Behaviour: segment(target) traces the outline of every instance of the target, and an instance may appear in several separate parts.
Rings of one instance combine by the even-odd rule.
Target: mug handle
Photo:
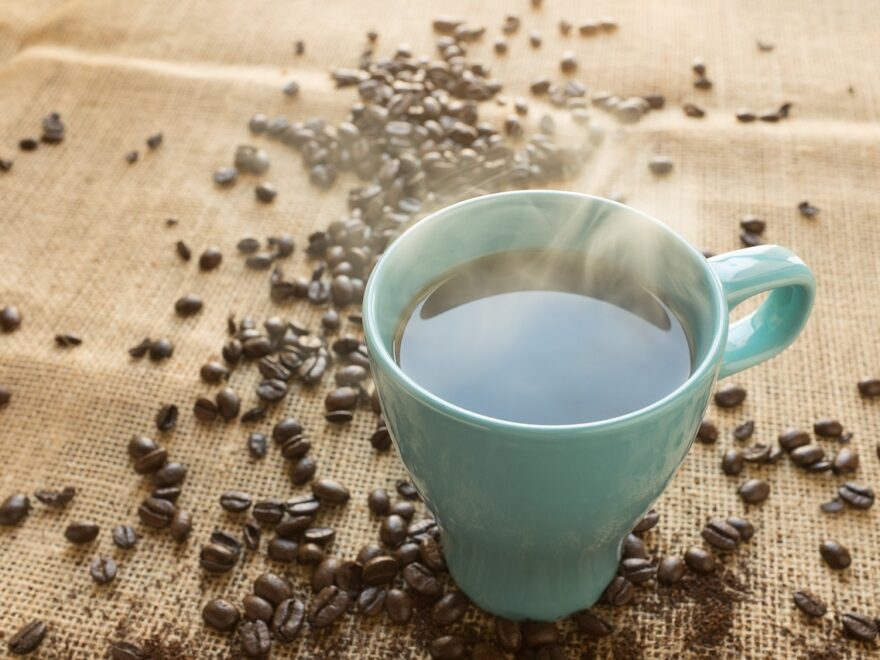
[[[764,245],[730,252],[710,258],[708,263],[720,281],[729,311],[745,300],[760,293],[773,290],[756,311],[730,326],[719,378],[724,378],[760,363],[779,353],[792,343],[804,327],[814,302],[816,282],[813,274],[800,258],[787,249],[776,245]]]

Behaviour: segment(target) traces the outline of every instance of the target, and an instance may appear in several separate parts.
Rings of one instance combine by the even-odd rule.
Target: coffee
[[[453,404],[486,416],[510,421],[545,425],[582,423],[612,418],[643,408],[671,393],[689,377],[691,370],[691,348],[685,329],[670,308],[631,274],[608,262],[593,260],[578,252],[548,251],[511,251],[481,257],[456,267],[424,290],[401,322],[395,341],[395,356],[403,371],[426,390]]]

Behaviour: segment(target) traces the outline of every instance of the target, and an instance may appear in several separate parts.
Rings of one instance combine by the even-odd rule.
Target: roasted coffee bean
[[[350,497],[350,493],[343,485],[336,481],[331,479],[324,478],[316,480],[312,484],[311,488],[313,495],[322,502],[337,504],[344,504]]]
[[[337,385],[342,387],[358,385],[368,378],[369,374],[368,370],[361,366],[357,365],[347,365],[337,370],[334,377]]]
[[[281,521],[277,524],[276,533],[283,538],[292,539],[298,539],[306,531],[310,528],[313,521],[313,517],[309,515],[301,516],[284,516]],[[320,530],[329,530],[330,535],[335,534],[332,529],[326,528],[313,528],[316,530],[311,534],[313,538],[320,538]],[[311,537],[307,542],[314,542]]]
[[[724,473],[733,476],[739,475],[742,471],[744,466],[744,453],[740,448],[732,447],[727,450],[723,456],[721,466]]]
[[[803,201],[798,204],[798,208],[802,216],[809,218],[815,217],[819,212],[819,208],[813,206],[809,201]]]
[[[368,498],[368,506],[371,512],[377,515],[386,515],[391,509],[390,499],[386,490],[381,488],[377,488],[370,492]]]
[[[64,535],[69,542],[76,544],[85,544],[94,541],[98,536],[100,529],[96,523],[90,522],[74,522],[69,524],[65,530]]]
[[[149,343],[149,358],[154,361],[159,361],[170,358],[173,354],[174,347],[171,341],[166,338],[161,338],[157,340]]]
[[[138,537],[133,527],[126,525],[116,525],[112,531],[112,539],[114,544],[121,549],[131,549],[137,544]]]
[[[634,534],[629,534],[624,540],[622,547],[622,558],[631,558],[648,559],[648,554],[647,549],[644,543],[639,537]]]
[[[783,457],[785,453],[781,448],[777,447],[771,447],[770,451],[764,462],[767,464],[775,464],[779,462]]]
[[[186,478],[187,470],[183,464],[175,462],[166,462],[160,469],[153,473],[152,478],[154,483],[160,487],[169,487],[177,485],[183,482]]]
[[[303,495],[290,498],[285,502],[285,510],[292,516],[296,516],[313,515],[321,508],[321,501],[309,495]]]
[[[172,430],[176,425],[178,417],[178,409],[176,405],[172,404],[166,404],[161,406],[156,416],[155,421],[157,427],[160,431],[165,432]]]
[[[242,424],[252,423],[264,420],[266,416],[266,408],[261,405],[257,405],[248,409],[241,414],[240,420]]]
[[[687,103],[682,106],[684,114],[689,117],[694,118],[701,118],[705,116],[705,110],[699,106],[695,104],[691,103]],[[698,79],[697,83],[703,81],[709,82],[705,79]]]
[[[841,512],[844,508],[844,502],[839,498],[835,498],[827,502],[821,503],[820,508],[823,512],[832,514]]]
[[[395,547],[404,541],[407,535],[407,525],[405,520],[399,516],[395,515],[390,515],[383,520],[379,534],[382,541],[391,547]]]
[[[29,498],[25,495],[21,494],[14,494],[7,497],[0,505],[0,525],[5,526],[18,525],[28,514],[31,507]]]
[[[7,387],[0,385],[0,408],[6,406],[10,401],[12,396],[11,392]]]
[[[282,602],[292,597],[293,593],[289,582],[283,577],[271,572],[267,572],[262,574],[256,578],[253,587],[254,594],[267,601],[276,607]]]
[[[228,512],[235,513],[241,513],[246,511],[250,508],[252,501],[251,497],[246,493],[239,491],[227,491],[220,495],[219,501],[222,508]]]
[[[758,444],[748,447],[743,451],[743,458],[746,462],[755,463],[765,463],[769,457],[771,450],[771,448],[767,445],[759,443]]]
[[[865,397],[876,397],[880,396],[880,378],[868,378],[859,381],[857,385],[860,394]]]
[[[848,549],[835,541],[828,540],[821,543],[819,548],[821,556],[831,568],[839,570],[845,569],[850,566],[852,561],[850,553]]]
[[[414,562],[403,568],[403,577],[408,586],[416,592],[427,595],[434,595],[439,593],[443,589],[440,583],[428,567],[418,562]]]
[[[201,298],[194,294],[189,294],[178,299],[175,304],[175,310],[178,315],[182,317],[188,317],[194,315],[200,311],[203,306],[203,302]]]
[[[428,535],[436,535],[438,531],[436,524],[433,518],[424,518],[410,523],[407,527],[407,536],[416,541],[420,541],[421,538]]]
[[[247,445],[250,456],[255,459],[262,459],[267,455],[268,449],[268,438],[265,434],[258,432],[253,432],[248,435]]]
[[[255,188],[255,196],[258,201],[265,203],[269,203],[273,201],[277,195],[277,190],[272,183],[265,181],[259,183]]]
[[[215,183],[221,186],[230,186],[236,182],[238,171],[235,167],[222,167],[215,171],[212,177]]]
[[[353,418],[353,412],[349,410],[337,410],[325,413],[325,418],[328,422],[335,423],[349,423]]]
[[[715,392],[714,399],[717,406],[724,408],[731,408],[740,405],[745,399],[747,394],[745,389],[738,385],[734,384],[726,384],[721,387]]]
[[[739,535],[741,541],[749,541],[753,536],[755,532],[755,528],[751,522],[743,518],[735,516],[727,517],[726,523],[736,529]]]
[[[350,596],[347,592],[334,585],[330,585],[321,590],[313,599],[309,613],[309,620],[313,628],[320,628],[328,626],[344,614],[350,603]]]
[[[827,606],[819,598],[808,591],[796,591],[793,595],[794,602],[798,609],[811,618],[820,618],[824,616],[827,611]]]
[[[284,509],[282,501],[277,499],[267,499],[258,501],[254,504],[253,513],[255,519],[264,524],[273,525],[280,522],[284,514]]]
[[[349,592],[355,593],[359,591],[363,584],[363,566],[353,561],[342,561],[336,568],[334,575],[334,581],[337,586]]]
[[[817,436],[826,437],[839,437],[843,432],[843,427],[839,421],[827,418],[823,418],[814,423],[814,432]]]
[[[76,488],[69,486],[59,490],[41,490],[34,493],[37,500],[48,506],[58,508],[66,506],[76,496]]]
[[[262,381],[256,388],[256,394],[260,399],[269,403],[276,403],[284,398],[288,392],[288,386],[283,380],[273,379],[268,379]]]
[[[207,383],[218,383],[229,378],[230,374],[229,370],[221,363],[217,361],[209,361],[200,368],[200,376],[203,381]]]
[[[251,336],[242,336],[242,352],[245,358],[257,360],[270,354],[272,350],[272,343],[269,337],[264,335],[255,335]]]
[[[221,573],[226,572],[232,569],[237,561],[239,556],[238,548],[221,543],[213,542],[201,547],[200,554],[200,566],[205,570],[212,573]]]
[[[658,582],[665,584],[673,584],[679,582],[683,577],[686,571],[686,564],[680,557],[674,556],[667,556],[662,558],[658,566],[657,575]]]
[[[258,239],[251,237],[246,237],[239,240],[236,245],[238,252],[245,255],[252,254],[258,251],[260,247],[260,243]]]
[[[217,409],[224,420],[229,421],[237,417],[240,411],[241,403],[237,394],[230,388],[223,388],[216,396]]]
[[[372,586],[366,588],[358,595],[357,602],[357,611],[365,616],[372,617],[378,615],[384,609],[386,593],[384,587]]]
[[[189,512],[182,510],[176,510],[171,520],[169,528],[169,533],[172,539],[178,543],[184,543],[190,536],[192,529],[192,517]]]
[[[734,436],[736,440],[743,441],[748,440],[753,435],[755,427],[755,422],[752,420],[748,420],[738,425],[734,430]]]
[[[260,372],[263,377],[268,380],[278,380],[286,382],[290,379],[291,375],[290,371],[283,365],[268,357],[265,357],[259,360],[258,367]]]
[[[389,616],[390,620],[394,623],[400,624],[409,622],[413,615],[413,604],[409,594],[400,589],[393,588],[387,591],[384,601],[385,609]]]
[[[536,621],[527,621],[523,623],[521,628],[524,642],[528,646],[533,648],[547,646],[560,642],[560,635],[555,623]]]
[[[746,231],[758,235],[762,235],[766,228],[766,222],[752,214],[745,214],[740,221],[740,227]]]
[[[408,479],[398,479],[395,484],[396,489],[399,495],[409,500],[415,500],[419,499],[419,495],[414,485]]]
[[[523,641],[523,637],[520,624],[514,621],[498,617],[495,617],[495,625],[496,635],[501,646],[507,651],[516,652],[521,648]]]
[[[207,602],[202,611],[202,620],[209,626],[221,632],[230,630],[236,626],[240,619],[240,615],[239,610],[231,603],[221,598],[217,598]]]
[[[838,443],[843,444],[847,444],[851,441],[854,434],[851,432],[846,432],[837,438]]]
[[[295,639],[301,629],[305,613],[305,608],[303,603],[298,599],[292,597],[281,602],[275,610],[272,622],[272,631],[276,638],[285,643],[290,643]]]
[[[64,348],[78,346],[82,344],[82,338],[78,335],[70,333],[56,335],[54,339],[57,346]]]
[[[620,573],[632,583],[637,584],[650,580],[654,578],[657,570],[648,559],[636,558],[627,558],[622,561],[620,565]]]
[[[362,565],[366,565],[371,560],[386,554],[382,546],[374,542],[370,542],[362,547],[357,554],[356,561]]]
[[[390,435],[387,428],[383,425],[380,425],[369,439],[370,443],[375,450],[380,451],[386,451],[390,449],[392,443]]]
[[[280,563],[291,563],[295,561],[297,553],[298,545],[295,541],[279,537],[271,539],[267,547],[267,553],[270,559]]]
[[[48,628],[44,622],[39,620],[33,620],[20,628],[10,637],[7,643],[7,648],[12,655],[24,655],[30,653],[39,647],[47,634]]]
[[[7,333],[17,330],[21,326],[22,317],[16,306],[8,305],[0,309],[0,330]]]
[[[844,447],[837,452],[832,465],[832,468],[835,474],[849,474],[855,472],[859,465],[859,456],[855,449],[850,447]]]
[[[332,528],[326,527],[309,527],[303,534],[303,539],[307,542],[315,543],[323,546],[329,544],[335,539],[336,533]]]
[[[153,528],[163,528],[169,526],[175,510],[175,504],[165,499],[151,497],[147,497],[141,504],[138,509],[138,515],[142,523]]]
[[[306,456],[298,460],[290,474],[292,482],[296,485],[303,485],[312,479],[316,473],[317,463],[311,458]]]
[[[566,51],[560,61],[560,68],[563,73],[573,73],[577,68],[578,64],[575,55],[572,51]]]
[[[256,621],[244,621],[238,627],[237,632],[242,650],[247,657],[252,658],[262,658],[268,655],[271,649],[271,638],[267,624],[264,621],[258,620]]]
[[[765,244],[764,243],[763,239],[759,236],[750,232],[744,230],[740,232],[740,241],[744,247],[754,247]]]
[[[639,534],[644,533],[655,527],[659,521],[659,514],[653,510],[649,510],[638,522],[633,529],[633,534]]]
[[[709,420],[705,419],[701,421],[701,422],[697,432],[696,438],[701,442],[705,444],[711,444],[716,442],[718,437],[718,430],[714,423]]]
[[[206,423],[215,420],[219,412],[217,404],[212,400],[205,398],[198,398],[193,407],[193,413],[198,420]]]
[[[39,142],[34,138],[24,138],[19,141],[19,148],[23,151],[32,151],[37,149]]]
[[[864,642],[872,642],[878,635],[878,623],[870,617],[856,612],[847,612],[842,615],[841,620],[845,634],[849,637],[856,640]]]
[[[280,444],[293,437],[302,435],[304,429],[300,421],[295,418],[285,418],[276,423],[273,429],[273,439]]]
[[[115,561],[111,558],[107,557],[98,557],[93,560],[90,565],[90,575],[95,582],[101,585],[105,585],[110,583],[116,578],[117,568]]]
[[[254,594],[249,594],[244,597],[242,602],[245,618],[252,621],[259,620],[269,622],[272,620],[274,613],[274,607],[270,602],[263,598]]]
[[[241,552],[241,545],[237,538],[231,533],[220,530],[216,530],[210,535],[209,539],[210,543],[220,545],[229,548],[237,557]]]
[[[788,429],[780,434],[778,438],[779,445],[787,452],[791,452],[798,448],[810,444],[810,437],[806,432],[798,429]]]
[[[839,497],[848,505],[854,508],[861,509],[867,509],[871,508],[875,500],[875,495],[873,489],[868,486],[849,481],[839,487],[838,492]]]
[[[110,660],[149,660],[147,653],[139,646],[133,643],[121,641],[123,642],[114,642],[109,648],[109,656]]]
[[[696,573],[703,574],[707,574],[713,572],[716,567],[716,562],[713,556],[702,548],[695,546],[691,546],[685,553],[685,562],[690,569]]]
[[[364,584],[371,585],[385,584],[391,581],[397,574],[399,567],[397,560],[390,556],[386,555],[380,555],[367,560],[363,565],[362,577]]]
[[[397,515],[408,521],[412,520],[415,514],[415,507],[410,501],[402,501],[394,503],[389,512],[391,514]]]
[[[243,527],[242,531],[244,544],[248,549],[255,550],[259,549],[260,542],[262,535],[262,531],[258,524],[253,521],[248,521]]]
[[[222,263],[222,253],[219,248],[212,246],[204,250],[199,259],[199,268],[203,271],[208,271],[216,269]]]
[[[336,571],[341,563],[339,559],[332,557],[327,557],[316,567],[311,576],[310,585],[314,593],[318,593],[326,587],[335,584]]]
[[[397,546],[391,555],[397,560],[398,564],[402,567],[420,560],[420,546],[413,542],[407,542]]]
[[[737,120],[743,123],[750,123],[755,121],[757,117],[754,112],[744,108],[740,108],[742,109],[737,110],[735,114]]]
[[[663,156],[654,156],[649,159],[648,164],[649,170],[656,175],[667,175],[672,171],[674,166],[673,162],[670,158]]]
[[[635,592],[634,588],[631,582],[625,578],[618,575],[613,578],[604,591],[602,595],[602,600],[607,603],[614,606],[621,606],[626,604],[632,600]]]
[[[729,552],[735,550],[738,546],[741,540],[740,534],[737,528],[727,522],[717,519],[711,519],[702,530],[701,535],[706,542],[714,548],[723,552]]]
[[[455,660],[464,657],[467,647],[465,640],[460,637],[452,635],[445,635],[432,640],[429,646],[429,652],[432,658],[436,660]]]
[[[760,504],[768,498],[770,491],[769,483],[763,480],[757,479],[750,479],[742,484],[738,490],[739,495],[744,502],[751,504]]]
[[[824,451],[820,446],[811,444],[799,447],[791,452],[790,455],[792,462],[799,467],[807,467],[816,463],[824,459],[825,455]]]
[[[324,329],[329,332],[337,330],[341,325],[340,317],[337,311],[333,309],[327,309],[322,315],[321,320],[321,324]]]

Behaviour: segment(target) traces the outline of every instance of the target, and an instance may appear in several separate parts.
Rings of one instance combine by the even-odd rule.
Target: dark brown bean
[[[453,590],[446,594],[432,606],[431,613],[432,620],[437,624],[446,626],[456,622],[463,618],[469,606],[469,600],[461,591]]]
[[[178,543],[184,543],[190,536],[192,529],[192,517],[189,512],[182,510],[176,510],[172,517],[169,528],[169,533],[172,539]]]
[[[706,542],[714,548],[723,552],[729,552],[735,550],[738,546],[741,540],[740,534],[737,528],[725,521],[718,519],[711,519],[702,530],[701,535]]]
[[[842,425],[839,421],[828,418],[824,418],[814,422],[814,431],[817,436],[826,437],[838,437],[843,433],[843,429]]]
[[[65,538],[70,542],[76,544],[85,544],[94,541],[98,536],[100,529],[96,523],[92,522],[87,522],[77,521],[69,524],[66,528],[64,534]]]
[[[270,622],[274,614],[274,607],[270,602],[261,597],[254,594],[249,594],[243,598],[242,603],[245,617],[249,620],[261,620],[266,622]]]
[[[673,584],[678,582],[683,578],[686,571],[686,564],[680,557],[674,556],[667,556],[662,558],[658,566],[657,576],[658,582],[665,584]]]
[[[26,495],[20,494],[14,494],[7,497],[0,505],[0,525],[5,526],[10,526],[19,524],[29,514],[31,507],[30,500]]]
[[[701,422],[697,432],[696,438],[704,444],[711,444],[716,442],[718,437],[718,430],[714,423],[710,420],[704,419]]]
[[[840,570],[848,568],[852,562],[850,553],[846,547],[832,540],[828,540],[820,543],[820,553],[822,557],[829,566],[834,569]]]
[[[246,511],[250,508],[252,501],[251,497],[247,494],[240,491],[227,491],[220,495],[219,501],[222,508],[228,512],[235,513],[241,513]]]
[[[438,594],[442,589],[441,583],[437,579],[428,567],[418,562],[414,562],[403,568],[403,576],[404,580],[410,588],[417,592],[428,596]]]
[[[771,453],[771,449],[768,445],[760,443],[755,444],[755,445],[745,448],[742,453],[744,461],[752,463],[766,463]]]
[[[407,526],[405,520],[399,516],[395,515],[389,515],[382,523],[380,530],[380,537],[383,542],[393,547],[398,545],[403,542],[407,534]]]
[[[335,583],[335,578],[336,570],[341,563],[340,560],[334,557],[327,557],[319,564],[313,572],[311,577],[310,584],[312,591],[316,593]]]
[[[30,653],[38,648],[42,643],[47,634],[48,628],[46,624],[40,620],[32,620],[17,630],[9,639],[7,643],[7,647],[10,653],[14,655],[24,655]]]
[[[368,585],[374,585],[385,584],[394,579],[398,572],[399,566],[397,560],[390,556],[386,555],[380,555],[371,558],[363,563],[362,579],[364,583]]]
[[[299,599],[293,598],[289,598],[279,603],[275,610],[272,622],[272,631],[277,639],[284,643],[290,643],[296,638],[302,626],[305,616],[305,608],[303,603]]]
[[[832,468],[835,474],[849,474],[854,472],[858,469],[859,463],[859,456],[856,450],[850,447],[842,447],[837,453],[834,458]]]
[[[240,624],[237,631],[242,650],[247,657],[254,658],[261,658],[267,656],[271,649],[271,638],[267,624],[264,621],[258,620],[256,621],[245,621]]]
[[[284,511],[283,502],[278,499],[268,499],[255,502],[252,513],[255,519],[264,524],[273,525],[279,523],[282,519],[284,515]]]
[[[240,411],[241,403],[239,398],[235,391],[230,388],[225,388],[216,395],[216,403],[218,412],[224,420],[229,421],[236,418]]]
[[[450,635],[445,635],[432,640],[429,646],[429,652],[432,658],[436,660],[454,660],[464,657],[467,648],[465,641],[461,637]]]
[[[391,621],[399,624],[406,623],[413,617],[413,606],[411,598],[405,591],[396,588],[388,590],[385,599],[385,608]]]
[[[685,562],[690,569],[696,573],[703,574],[707,574],[713,572],[716,567],[716,562],[712,555],[702,548],[696,546],[692,546],[685,552]]]
[[[294,541],[280,537],[276,537],[271,540],[267,547],[267,555],[274,561],[281,563],[291,563],[295,561],[297,556],[298,544]]]
[[[723,408],[730,408],[738,406],[745,400],[747,393],[745,389],[738,385],[734,384],[726,384],[719,388],[715,393],[714,398],[716,405]]]
[[[572,615],[572,619],[578,626],[581,631],[593,637],[604,637],[610,635],[614,630],[614,625],[588,610],[583,610]]]
[[[341,484],[335,480],[323,478],[313,482],[311,488],[313,493],[320,501],[335,504],[342,504],[348,501],[350,494],[348,490]]]
[[[808,591],[796,591],[793,595],[794,603],[801,612],[812,618],[820,618],[824,616],[827,611],[827,606],[819,598]]]
[[[639,537],[633,534],[629,534],[624,540],[622,547],[622,558],[632,558],[647,559],[649,555],[648,554],[646,545]]]
[[[328,626],[345,613],[350,603],[351,598],[347,592],[334,585],[330,585],[324,588],[316,595],[312,601],[309,613],[309,621],[314,628],[320,628]]]
[[[292,597],[293,593],[290,584],[287,579],[274,573],[269,572],[260,575],[254,582],[253,588],[254,594],[264,599],[276,607],[282,602]]]
[[[173,404],[163,404],[160,408],[156,415],[155,420],[156,426],[160,431],[165,432],[172,430],[176,425],[179,414],[177,406]]]
[[[724,454],[722,458],[721,466],[724,473],[731,476],[735,476],[740,474],[744,467],[744,454],[742,450],[736,447],[730,447]]]
[[[727,517],[726,523],[737,530],[742,541],[749,541],[754,536],[755,528],[751,522],[743,518],[735,516]]]
[[[383,587],[375,586],[371,586],[364,589],[359,595],[357,599],[357,610],[362,614],[369,617],[378,615],[384,608],[385,603],[386,591]]]
[[[187,473],[187,469],[183,464],[175,462],[166,462],[160,469],[153,473],[152,479],[155,484],[160,487],[168,487],[175,486],[181,483],[185,480]]]
[[[110,660],[149,660],[147,653],[139,646],[131,642],[120,641],[112,643],[109,649],[109,654]]]
[[[632,600],[635,592],[634,588],[631,582],[625,578],[618,575],[613,578],[604,591],[602,595],[602,600],[607,603],[614,606],[621,606],[626,604]]]
[[[112,531],[112,539],[115,545],[122,549],[128,549],[132,548],[136,545],[138,538],[137,534],[133,527],[126,525],[116,525]]]
[[[854,508],[861,509],[870,509],[875,500],[875,495],[873,489],[868,486],[862,485],[852,481],[848,481],[838,489],[838,495],[845,503]]]
[[[638,522],[633,529],[633,534],[641,534],[646,532],[655,527],[659,521],[659,514],[653,510],[649,510]]]
[[[175,310],[179,316],[184,317],[192,316],[198,313],[203,308],[203,300],[198,296],[193,294],[189,294],[178,299],[175,304]]]
[[[770,486],[768,482],[758,479],[750,479],[741,485],[738,492],[743,501],[750,504],[760,504],[768,498],[770,491]]]
[[[386,515],[391,509],[390,499],[386,490],[381,488],[377,488],[370,492],[368,499],[368,506],[371,512],[377,515]]]
[[[842,615],[841,620],[844,631],[847,636],[853,639],[864,642],[872,642],[878,636],[878,627],[877,622],[870,617],[857,612],[847,612]]]
[[[523,623],[521,628],[525,644],[530,647],[540,647],[558,643],[560,639],[560,635],[555,623],[550,622],[532,621],[528,621]]]
[[[620,565],[620,574],[634,584],[638,584],[653,579],[656,574],[656,567],[652,565],[648,559],[636,558],[627,558],[622,561]]]
[[[880,378],[867,378],[859,381],[857,385],[860,395],[864,397],[876,397],[880,396]]]

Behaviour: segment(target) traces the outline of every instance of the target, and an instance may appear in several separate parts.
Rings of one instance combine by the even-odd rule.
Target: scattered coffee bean
[[[149,341],[148,346],[150,359],[154,361],[159,361],[170,358],[173,354],[174,347],[172,342],[166,338],[161,338],[154,341]]]
[[[341,484],[335,480],[323,478],[313,482],[311,488],[312,492],[320,501],[335,504],[344,504],[350,497],[349,491]]]
[[[292,597],[293,594],[290,583],[283,577],[273,573],[263,573],[255,581],[253,587],[254,594],[267,601],[276,607],[284,601]]]
[[[90,567],[90,575],[95,582],[101,585],[105,585],[110,583],[116,578],[117,568],[115,561],[111,558],[107,557],[98,557],[91,562]]]
[[[833,514],[843,511],[844,507],[843,501],[839,498],[835,498],[831,500],[820,505],[820,508],[823,512]]]
[[[870,617],[856,612],[847,612],[842,615],[841,620],[844,631],[847,636],[853,639],[864,642],[871,642],[878,636],[878,627],[877,622]]]
[[[815,217],[819,213],[819,209],[811,204],[807,201],[803,201],[798,204],[798,208],[802,216],[809,218]]]
[[[146,143],[150,150],[154,150],[158,148],[162,144],[163,140],[163,133],[157,133],[152,135],[147,138]]]
[[[80,336],[72,333],[66,333],[64,334],[59,334],[54,337],[55,342],[58,347],[65,348],[73,347],[81,345],[83,341]]]
[[[131,642],[114,642],[109,648],[109,654],[110,660],[149,660],[147,653],[139,646]]]
[[[377,515],[386,515],[391,509],[390,499],[386,490],[381,488],[377,488],[370,492],[368,499],[368,506],[371,512]]]
[[[408,593],[400,589],[394,588],[388,590],[385,599],[385,609],[389,616],[390,620],[394,623],[400,624],[409,622],[413,615],[413,603]]]
[[[237,170],[259,175],[264,173],[269,168],[269,157],[267,151],[248,145],[239,145],[236,150],[234,160],[234,165]]]
[[[178,485],[184,481],[186,477],[187,471],[186,467],[182,464],[177,462],[168,462],[153,474],[152,479],[155,484],[160,487],[166,487]]]
[[[222,263],[222,253],[219,248],[211,246],[205,249],[199,259],[199,268],[203,271],[208,271],[216,269]]]
[[[139,157],[139,151],[133,150],[126,153],[125,159],[129,164],[133,164],[138,161]]]
[[[176,405],[172,404],[163,404],[160,408],[156,416],[155,421],[157,427],[160,431],[165,432],[172,430],[176,425],[178,417],[178,409]]]
[[[402,575],[404,580],[411,589],[421,594],[430,595],[438,594],[442,589],[441,583],[437,579],[428,567],[418,562],[414,562],[404,567]]]
[[[408,479],[398,479],[395,484],[398,494],[408,500],[415,500],[419,499],[419,495],[414,485]]]
[[[159,529],[167,527],[171,522],[175,509],[174,503],[164,499],[152,497],[147,497],[141,504],[138,509],[138,515],[142,523],[150,527]]]
[[[859,392],[862,396],[871,398],[880,396],[880,378],[868,378],[859,381],[857,385]]]
[[[368,585],[376,585],[389,583],[397,575],[399,568],[397,560],[390,556],[386,555],[380,555],[367,560],[363,565],[362,579],[364,583]]]
[[[740,405],[745,399],[747,394],[745,389],[738,385],[734,384],[726,384],[719,388],[715,393],[714,398],[716,405],[723,408],[731,408]]]
[[[295,561],[297,553],[298,546],[297,542],[287,539],[278,537],[272,539],[267,546],[267,555],[274,561],[281,563],[291,563]]]
[[[218,406],[211,400],[203,397],[196,400],[193,410],[195,416],[199,421],[206,422],[210,422],[215,420],[219,412]]]
[[[714,548],[723,552],[729,552],[735,550],[738,546],[741,540],[740,534],[737,528],[725,521],[714,519],[709,521],[700,534],[706,542]]]
[[[181,510],[176,510],[172,517],[169,528],[169,534],[174,541],[180,544],[185,542],[189,537],[191,533],[193,524],[191,513]]]
[[[18,309],[14,306],[9,305],[0,309],[0,328],[3,332],[10,333],[16,330],[20,327],[22,318]]]
[[[220,362],[212,360],[204,364],[200,369],[200,376],[203,381],[210,384],[217,383],[228,379],[230,374],[229,370]]]
[[[245,621],[239,624],[237,631],[238,638],[243,652],[247,657],[254,658],[262,658],[268,655],[271,649],[272,642],[268,626],[264,621],[258,620],[254,621]]]
[[[726,523],[734,527],[739,533],[741,541],[749,541],[754,535],[755,529],[752,523],[746,519],[735,516],[727,517]]]
[[[244,597],[242,602],[245,618],[249,620],[261,620],[267,622],[272,620],[274,613],[274,607],[270,602],[261,597],[254,594],[249,594]]]
[[[238,623],[240,619],[240,615],[239,611],[232,603],[220,598],[215,598],[206,603],[202,611],[202,617],[204,622],[210,627],[222,632],[233,629]]]
[[[624,540],[622,548],[622,558],[635,558],[646,559],[649,557],[646,546],[640,538],[634,534],[629,534]]]
[[[572,73],[577,69],[578,65],[575,55],[572,51],[566,51],[560,61],[560,68],[563,73]]]
[[[196,314],[203,308],[203,300],[198,296],[193,294],[189,294],[178,299],[175,304],[175,310],[178,315],[182,317],[188,317]]]
[[[821,446],[809,444],[797,448],[790,453],[790,457],[793,463],[799,467],[808,467],[823,460],[825,456],[825,452]]]
[[[754,445],[743,449],[743,457],[746,462],[755,463],[766,463],[770,455],[771,450],[770,446],[760,443]]]
[[[371,617],[378,615],[384,609],[386,593],[384,588],[376,586],[366,587],[358,596],[357,601],[357,611],[366,616]]]
[[[76,544],[85,544],[94,541],[98,536],[100,529],[98,525],[92,522],[73,522],[68,525],[64,533],[65,538],[70,542]]]
[[[798,429],[788,429],[778,436],[778,441],[781,447],[787,452],[791,452],[798,448],[810,444],[810,437],[806,432]]]
[[[626,604],[631,601],[635,593],[632,583],[625,578],[618,575],[613,578],[602,594],[602,600],[607,603],[614,606],[621,606]]]
[[[814,423],[814,432],[817,436],[826,437],[839,437],[843,432],[843,427],[839,421],[827,418],[823,418]]]
[[[593,637],[604,637],[613,633],[614,627],[611,623],[605,620],[588,610],[583,610],[572,615],[572,619],[578,626],[581,631]]]
[[[76,488],[69,486],[59,490],[41,490],[34,493],[37,500],[46,505],[51,507],[60,508],[65,506],[76,496]],[[0,507],[1,512],[3,507]],[[1,519],[3,514],[0,514]]]
[[[24,655],[32,652],[40,646],[46,636],[48,629],[47,625],[41,620],[33,620],[20,628],[10,637],[7,643],[7,647],[10,653],[14,655]]]
[[[834,569],[840,570],[848,568],[852,562],[851,555],[847,548],[834,541],[829,540],[821,543],[819,548],[821,556],[830,567]]]
[[[796,591],[793,595],[794,602],[798,609],[811,618],[820,618],[824,616],[827,611],[827,606],[819,598],[808,591]]]
[[[637,584],[653,579],[656,575],[657,569],[648,559],[636,558],[627,558],[622,561],[620,565],[620,573],[632,583]]]
[[[721,466],[724,473],[731,476],[735,476],[740,474],[744,467],[744,454],[742,450],[735,447],[727,449],[723,456]]]
[[[350,602],[350,594],[334,585],[330,585],[321,590],[313,599],[309,613],[309,621],[314,628],[320,628],[328,626],[345,613]]]
[[[269,203],[273,201],[277,195],[277,190],[273,184],[269,182],[260,182],[255,189],[255,195],[258,201],[265,203]]]
[[[673,162],[670,158],[663,156],[654,156],[649,159],[648,165],[651,172],[656,175],[667,175],[673,170]]]
[[[658,566],[657,573],[657,578],[660,583],[667,584],[671,584],[679,582],[683,577],[686,571],[686,564],[680,557],[674,556],[667,556],[662,558]]]
[[[686,551],[684,559],[688,567],[696,573],[703,574],[707,574],[713,572],[716,567],[716,561],[710,553],[701,548],[696,546],[692,546]]]
[[[716,442],[718,437],[718,432],[717,428],[713,422],[704,418],[701,422],[696,435],[697,439],[704,444],[711,444]]]
[[[658,524],[660,516],[657,512],[652,509],[645,514],[636,524],[632,531],[635,534],[642,534],[654,528]]]
[[[832,468],[835,474],[849,474],[855,472],[859,465],[859,456],[855,449],[850,447],[844,447],[837,452],[833,461]]]
[[[296,638],[302,626],[303,621],[305,617],[305,608],[303,602],[293,597],[280,602],[275,610],[272,622],[272,631],[276,638],[285,643],[290,643]]]
[[[0,408],[6,406],[11,400],[12,395],[9,389],[1,385],[0,386]]]
[[[121,549],[131,549],[137,544],[138,537],[133,527],[126,525],[116,525],[112,531],[112,539],[114,544]]]
[[[742,500],[749,504],[760,504],[768,498],[770,491],[769,483],[760,479],[750,479],[741,485],[738,492]]]
[[[236,418],[240,411],[241,403],[239,398],[235,391],[230,388],[225,388],[216,394],[216,406],[220,415],[224,420],[229,421]]]
[[[736,440],[743,441],[748,440],[753,435],[755,427],[755,422],[752,420],[748,420],[734,428],[734,436]]]
[[[701,118],[705,116],[705,111],[700,107],[695,104],[691,103],[687,103],[682,106],[685,115],[692,118]]]
[[[220,186],[231,186],[237,180],[238,170],[234,167],[222,167],[215,171],[213,175],[213,181]]]
[[[875,499],[875,495],[873,489],[868,486],[862,485],[852,481],[848,481],[838,489],[838,495],[846,504],[854,508],[861,509],[868,509],[873,506]]]
[[[432,658],[436,660],[455,660],[464,657],[467,647],[465,641],[460,637],[452,635],[445,635],[432,640],[429,646],[429,652]]]

